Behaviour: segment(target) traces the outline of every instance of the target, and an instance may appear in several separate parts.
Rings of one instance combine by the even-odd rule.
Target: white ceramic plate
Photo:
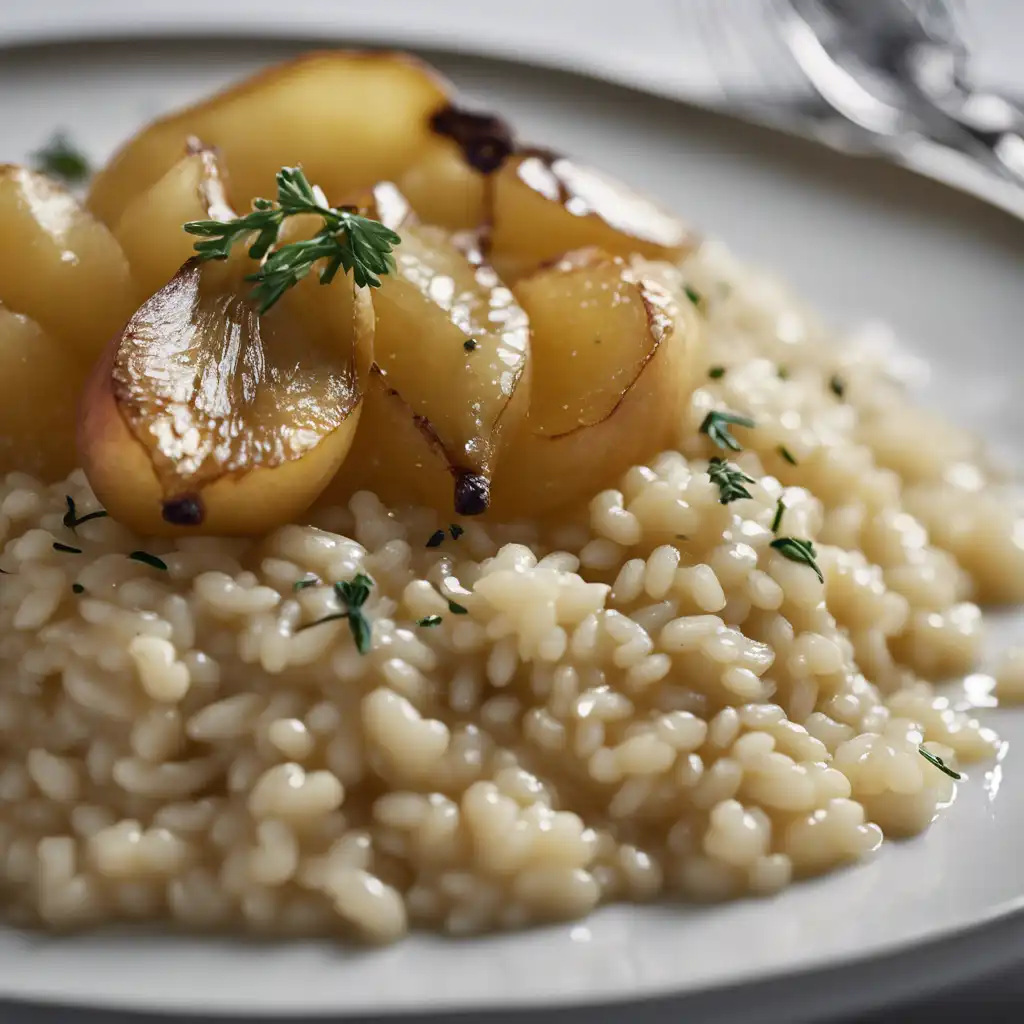
[[[1024,714],[1007,711],[985,715],[1011,742],[1002,764],[971,770],[951,811],[922,840],[886,847],[873,861],[826,879],[796,886],[774,899],[715,907],[611,907],[582,924],[464,942],[418,936],[384,951],[352,952],[327,944],[264,945],[167,937],[110,935],[48,941],[0,929],[0,1000],[214,1014],[366,1015],[419,1011],[532,1009],[670,998],[673,1017],[691,1022],[736,1015],[753,1022],[817,1020],[960,981],[1009,962],[1024,931],[1013,918],[1024,895]],[[531,137],[601,165],[650,191],[754,261],[772,265],[841,322],[881,316],[936,367],[927,399],[980,431],[1000,437],[1019,471],[1024,447],[1024,351],[1019,343],[1024,304],[1020,281],[1024,226],[976,202],[888,167],[850,160],[618,88],[575,77],[468,58],[441,58],[439,64],[473,95],[501,107]],[[149,42],[0,51],[0,160],[21,159],[58,126],[67,126],[97,159],[145,119],[295,49],[283,44]],[[998,640],[1024,635],[1023,620],[1004,615],[997,623]]]

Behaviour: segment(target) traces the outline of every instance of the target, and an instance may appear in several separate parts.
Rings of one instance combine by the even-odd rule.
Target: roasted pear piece
[[[67,349],[90,361],[97,357],[111,336],[121,328],[134,307],[128,265],[114,237],[63,186],[43,175],[20,166],[0,165],[0,300],[9,310],[28,316]]]
[[[376,381],[368,396],[367,419],[378,427],[360,432],[356,449],[329,495],[343,495],[357,479],[390,500],[421,501],[465,515],[484,513],[489,504],[490,481],[499,457],[502,438],[525,415],[527,398],[528,326],[523,311],[469,238],[455,239],[442,229],[419,223],[394,185],[377,185],[369,202],[372,215],[401,236],[394,269],[374,292]]]
[[[126,207],[113,232],[128,260],[138,304],[147,299],[167,283],[194,253],[195,238],[184,230],[183,224],[204,219],[229,220],[235,215],[227,202],[225,191],[226,178],[222,163],[215,151],[193,138],[183,150],[181,157],[161,178]]]
[[[372,350],[373,315],[368,293],[343,277],[322,288],[312,276],[287,293],[266,315],[258,316],[243,274],[254,267],[250,261],[233,257],[225,262],[188,261],[167,285],[144,303],[109,347],[91,377],[82,402],[78,433],[79,450],[91,485],[111,515],[140,533],[198,532],[220,535],[259,534],[294,519],[316,499],[348,454],[359,419],[364,380]]]
[[[653,202],[612,177],[555,154],[539,150],[526,150],[509,157],[494,174],[491,211],[492,227],[489,252],[494,263],[507,278],[515,278],[571,250],[594,246],[616,256],[640,255],[649,258],[676,262],[694,247],[696,240],[686,225]]]
[[[155,183],[177,161],[191,135],[218,149],[230,176],[230,198],[237,208],[246,207],[251,197],[268,194],[280,165],[302,165],[310,179],[319,183],[331,201],[399,174],[431,140],[430,116],[447,102],[447,88],[431,69],[408,56],[384,52],[336,51],[309,54],[258,74],[194,106],[169,115],[149,125],[126,144],[94,179],[88,206],[108,225],[116,225],[128,203]]]
[[[517,283],[514,293],[530,318],[532,370],[529,413],[521,429],[511,438],[496,478],[494,511],[497,515],[538,517],[576,501],[585,501],[630,468],[668,445],[678,427],[700,366],[703,331],[701,318],[692,303],[621,259],[591,248],[571,254]]]
[[[456,231],[477,229],[490,221],[493,175],[514,153],[516,145],[513,132],[508,123],[496,115],[448,104],[436,112],[429,121],[433,136],[431,143],[397,180],[398,187],[422,221]]]
[[[74,445],[76,408],[80,389],[88,371],[88,365],[80,354],[52,337],[31,319],[0,306],[0,474],[17,470],[30,473],[45,481],[60,480],[75,467]]]

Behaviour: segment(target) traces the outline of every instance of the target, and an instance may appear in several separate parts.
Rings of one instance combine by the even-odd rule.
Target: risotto
[[[919,833],[952,796],[954,781],[918,755],[920,742],[950,765],[992,757],[996,735],[934,693],[926,680],[965,672],[976,660],[981,616],[971,597],[1018,596],[1023,558],[985,495],[958,494],[974,526],[940,548],[910,508],[923,512],[967,440],[954,433],[923,451],[936,476],[908,481],[898,471],[908,454],[882,445],[880,423],[898,418],[919,455],[929,424],[876,369],[832,348],[816,323],[774,283],[737,265],[722,248],[708,243],[681,270],[707,300],[712,377],[694,393],[677,441],[559,526],[448,524],[426,509],[388,509],[370,492],[257,542],[201,539],[146,543],[152,562],[125,557],[144,543],[106,517],[65,528],[67,494],[81,517],[97,508],[81,472],[51,487],[15,474],[3,481],[4,586],[0,592],[0,850],[9,920],[58,927],[165,917],[187,926],[394,940],[418,925],[462,934],[584,915],[603,902],[677,895],[704,900],[776,892],[793,880],[863,858],[889,836]],[[735,462],[752,478],[749,497],[723,507],[697,427],[721,402],[750,411],[759,427]],[[299,629],[338,610],[332,583],[362,573],[372,581],[364,607],[373,630],[370,652],[361,656],[345,620]],[[814,539],[823,579],[769,547],[780,497],[785,533]]]
[[[781,284],[741,264],[717,241],[636,243],[635,252],[560,264],[567,273],[613,272],[625,306],[639,295],[651,326],[693,317],[704,337],[681,364],[659,364],[657,389],[636,392],[671,413],[666,433],[648,451],[606,434],[577,449],[572,461],[623,459],[614,476],[546,515],[467,514],[486,504],[482,472],[457,478],[455,506],[328,488],[309,510],[250,538],[189,534],[203,511],[197,498],[176,501],[170,538],[131,530],[102,496],[98,473],[7,474],[0,485],[0,882],[4,920],[15,925],[63,929],[152,920],[192,930],[395,941],[416,927],[463,935],[582,917],[606,902],[770,896],[798,879],[859,861],[892,837],[919,834],[953,798],[958,767],[995,756],[998,736],[932,688],[973,669],[979,658],[983,603],[1024,600],[1024,544],[997,477],[972,438],[913,405],[881,359],[831,335]],[[1001,694],[1024,693],[1023,654],[1010,652],[998,672]],[[119,192],[101,182],[89,200],[108,224]],[[128,458],[103,484],[121,501],[135,465]],[[508,241],[501,273],[515,279],[530,253]],[[487,347],[482,334],[457,341],[467,360]],[[115,233],[138,281],[124,214]],[[601,246],[618,245],[606,219]]]

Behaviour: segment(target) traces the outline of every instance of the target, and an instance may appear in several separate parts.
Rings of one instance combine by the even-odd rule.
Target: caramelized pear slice
[[[617,256],[637,255],[676,262],[695,246],[695,238],[683,222],[616,179],[558,155],[532,149],[510,157],[493,176],[491,256],[496,266],[507,276],[520,276],[568,251],[593,246]]]
[[[701,318],[692,304],[612,255],[591,249],[575,253],[519,282],[514,292],[530,318],[532,371],[529,413],[522,429],[511,439],[496,479],[495,512],[500,515],[537,517],[574,502],[587,500],[629,468],[669,445],[680,423],[700,365],[703,332]]]
[[[385,398],[395,416],[411,421],[421,440],[411,445],[406,431],[374,431],[352,468],[367,455],[373,466],[368,484],[392,494],[397,480],[403,482],[407,499],[435,502],[440,478],[448,474],[449,497],[443,506],[465,515],[482,514],[489,504],[490,480],[498,457],[502,435],[525,415],[527,394],[524,383],[529,351],[527,319],[512,295],[468,239],[458,242],[440,228],[419,224],[395,186],[383,183],[374,190],[370,214],[400,234],[395,271],[385,277],[374,295],[376,326],[374,358],[382,380],[370,397],[375,404]],[[348,477],[350,467],[346,465],[341,476]]]
[[[30,473],[45,481],[63,479],[74,467],[75,416],[79,392],[88,371],[88,365],[78,353],[69,350],[29,318],[0,306],[0,475],[17,470]]]
[[[113,516],[140,533],[196,532],[219,535],[259,534],[293,520],[311,504],[334,475],[349,451],[359,419],[365,366],[372,348],[373,315],[369,295],[341,276],[325,288],[309,277],[262,317],[257,316],[242,274],[253,265],[245,260],[205,264],[191,259],[168,284],[140,307],[94,371],[83,399],[78,436],[83,464],[97,496]]]
[[[499,116],[486,112],[470,110],[449,104],[436,112],[429,122],[434,135],[430,146],[397,180],[398,187],[423,222],[455,231],[478,229],[490,219],[491,177],[514,153],[516,144],[512,128]]]
[[[96,358],[111,336],[122,327],[134,307],[128,264],[119,246],[106,227],[85,210],[68,190],[44,175],[17,165],[0,166],[0,300],[9,310],[29,316],[53,338],[90,361]]]
[[[167,283],[187,260],[193,256],[196,238],[184,231],[183,224],[205,219],[228,220],[236,216],[226,200],[224,168],[216,152],[193,138],[188,144],[181,158],[150,188],[129,203],[112,232],[128,259],[138,303],[144,301]]]
[[[235,208],[247,209],[253,197],[273,195],[274,177],[282,165],[301,165],[311,181],[319,183],[331,201],[381,180],[397,176],[431,140],[430,116],[446,103],[447,87],[431,69],[408,56],[384,52],[336,51],[308,54],[255,75],[194,106],[169,115],[149,125],[127,143],[93,181],[88,206],[107,224],[115,225],[128,203],[159,180],[177,160],[191,135],[218,149],[230,176],[230,197]]]

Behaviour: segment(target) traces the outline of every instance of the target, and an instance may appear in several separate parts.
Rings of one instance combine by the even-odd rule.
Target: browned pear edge
[[[541,441],[555,441],[566,438],[604,423],[614,415],[627,399],[650,363],[657,355],[661,345],[671,337],[675,330],[675,322],[669,310],[676,300],[662,285],[639,274],[627,270],[626,279],[636,286],[645,308],[652,341],[651,347],[638,367],[633,378],[622,391],[614,404],[604,416],[556,434],[542,434],[531,431],[531,436]],[[609,261],[614,262],[615,258],[595,247],[569,253],[556,260],[547,262],[544,269],[559,268],[571,270],[595,267]]]
[[[127,140],[114,154],[94,179],[86,199],[86,207],[94,209],[97,186],[101,189],[111,172],[116,171],[127,155],[144,136],[170,127],[187,118],[204,112],[224,102],[269,85],[302,65],[325,61],[343,60],[386,63],[395,62],[419,71],[446,97],[451,96],[454,90],[452,84],[432,65],[405,52],[394,50],[333,49],[309,51],[287,61],[270,66],[229,85],[197,103],[184,107],[151,121]],[[148,181],[144,187],[150,187],[154,182]],[[444,109],[446,101],[438,109]]]

